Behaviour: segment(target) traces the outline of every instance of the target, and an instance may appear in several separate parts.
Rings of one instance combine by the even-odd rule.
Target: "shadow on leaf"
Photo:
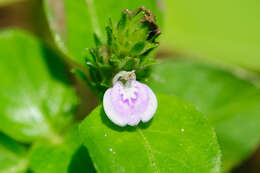
[[[59,56],[53,51],[45,45],[42,45],[42,54],[45,56],[43,56],[46,62],[46,64],[52,76],[59,81],[65,83],[63,84],[68,84],[68,77],[69,73],[67,65],[62,59],[60,56]]]
[[[136,126],[128,126],[130,125],[123,127],[121,127],[115,124],[109,119],[104,111],[104,110],[103,106],[100,110],[100,114],[102,122],[106,125],[111,129],[118,131],[118,132],[122,132],[126,131],[130,132],[134,132],[138,129],[136,128],[144,129],[148,128],[151,124],[153,120],[153,119],[146,123],[141,122]]]
[[[72,159],[70,164],[68,168],[68,173],[77,173],[81,172],[96,173],[96,171],[94,167],[90,157],[87,149],[83,146],[82,146],[80,147],[79,147],[77,151],[76,151],[72,157]]]

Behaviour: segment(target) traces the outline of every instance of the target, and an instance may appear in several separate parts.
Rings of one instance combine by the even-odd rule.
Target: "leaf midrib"
[[[141,131],[138,127],[137,130],[137,131],[139,135],[140,135],[144,142],[144,147],[145,147],[148,154],[149,161],[151,166],[154,170],[155,173],[159,173],[160,172],[158,167],[157,166],[155,157],[153,153],[152,148],[149,142],[143,133],[142,130]]]

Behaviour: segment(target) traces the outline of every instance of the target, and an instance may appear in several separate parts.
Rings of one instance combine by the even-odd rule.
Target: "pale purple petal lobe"
[[[156,112],[157,106],[157,100],[155,95],[151,89],[146,85],[139,82],[133,79],[130,86],[126,86],[120,81],[114,83],[114,86],[106,91],[104,95],[103,102],[105,112],[109,119],[114,123],[120,126],[128,125],[133,126],[137,125],[141,121],[146,122],[150,120]]]

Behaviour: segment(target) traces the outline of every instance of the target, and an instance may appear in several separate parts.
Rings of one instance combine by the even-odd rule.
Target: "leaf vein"
[[[152,148],[149,142],[143,133],[140,129],[137,129],[137,131],[140,135],[144,142],[144,145],[147,151],[149,160],[152,168],[155,170],[155,173],[159,173],[159,170],[156,164],[156,160],[153,153]]]

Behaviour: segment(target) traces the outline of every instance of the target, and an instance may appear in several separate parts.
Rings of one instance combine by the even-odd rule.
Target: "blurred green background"
[[[204,59],[210,60],[223,61],[227,63],[236,65],[255,71],[259,72],[260,66],[260,50],[259,52],[260,44],[260,21],[259,23],[260,15],[259,9],[260,7],[260,2],[256,0],[233,0],[227,1],[223,0],[215,1],[198,0],[194,1],[170,0],[166,0],[165,6],[166,14],[164,45],[170,49],[173,47],[175,51],[180,52]]]
[[[157,0],[158,9],[162,11],[165,16],[165,20],[161,21],[163,24],[161,41],[161,45],[157,54],[157,58],[164,59],[169,57],[174,60],[197,61],[195,62],[210,64],[229,71],[234,74],[242,78],[250,81],[259,86],[260,80],[260,1],[254,0],[232,0],[228,1],[220,0],[216,1],[198,0],[194,1],[170,0],[163,1]],[[56,49],[44,12],[42,1],[38,0],[0,0],[0,27],[3,28],[15,26],[28,30],[38,36],[54,49]],[[243,163],[232,171],[234,173],[257,173],[260,169],[260,148],[251,156],[242,162]],[[96,105],[96,100],[91,103],[86,104],[82,103],[78,110],[79,119]],[[82,98],[90,96],[94,96],[78,81],[76,87]],[[231,98],[238,93],[232,93],[233,88],[241,84],[236,81],[229,85],[223,86],[225,89],[229,87],[231,88],[225,92],[232,92]],[[53,4],[59,9],[59,1],[53,0]],[[181,83],[181,78],[175,80]],[[203,111],[209,112],[206,107]],[[188,78],[191,74],[187,74]],[[260,105],[257,106],[260,110]]]

